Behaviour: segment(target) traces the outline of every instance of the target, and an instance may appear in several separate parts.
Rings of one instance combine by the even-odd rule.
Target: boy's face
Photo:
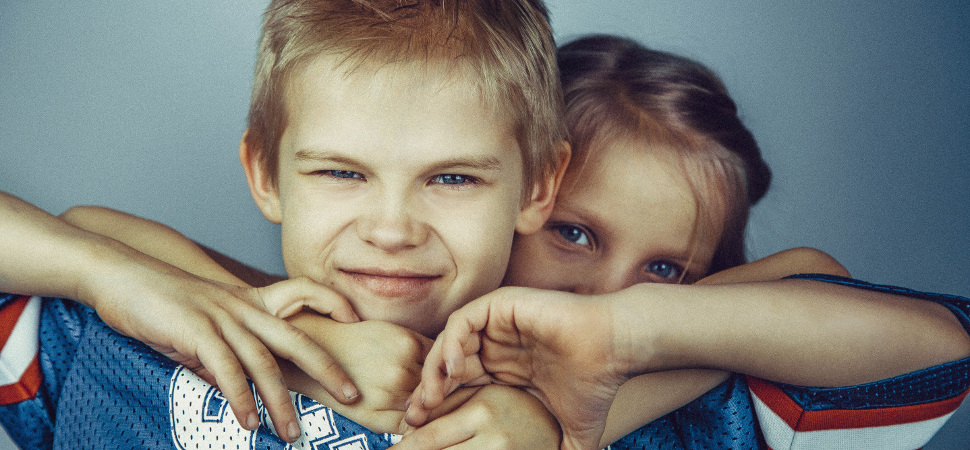
[[[291,78],[286,98],[288,123],[280,142],[278,185],[277,189],[242,151],[255,199],[268,219],[282,225],[283,260],[289,277],[305,276],[329,286],[349,299],[361,318],[391,321],[432,337],[441,330],[449,314],[467,302],[498,287],[507,265],[515,227],[534,222],[535,202],[522,203],[523,182],[521,154],[510,124],[482,106],[476,87],[458,77],[433,77],[410,65],[389,65],[376,72],[367,70],[349,74],[333,65],[331,58],[323,56]]]
[[[567,171],[562,191],[548,221],[538,233],[515,238],[506,284],[591,294],[614,292],[634,284],[647,282],[678,283],[686,270],[685,282],[692,282],[706,273],[717,244],[715,236],[703,236],[693,239],[697,205],[686,176],[674,161],[659,156],[669,150],[647,151],[635,143],[619,142],[593,152],[584,165]]]

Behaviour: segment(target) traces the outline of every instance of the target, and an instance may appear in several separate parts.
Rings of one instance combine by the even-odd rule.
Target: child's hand
[[[422,363],[432,344],[431,340],[409,329],[384,321],[366,321],[354,323],[336,323],[317,314],[296,314],[289,322],[306,332],[326,349],[354,380],[362,395],[360,401],[348,406],[330,401],[330,395],[322,389],[319,383],[298,372],[290,371],[284,366],[287,382],[293,390],[305,394],[375,432],[400,433],[400,426],[403,421],[406,401],[420,380]]]
[[[563,431],[563,448],[595,448],[599,443],[609,409],[618,388],[627,378],[627,373],[618,366],[614,342],[613,314],[606,302],[561,292],[519,288],[503,288],[470,303],[453,314],[429,353],[423,369],[421,386],[412,394],[406,422],[415,427],[425,422],[431,410],[441,404],[445,396],[459,385],[474,380],[480,383],[483,372],[496,382],[525,387],[538,398],[558,419]]]
[[[489,385],[479,389],[470,398],[455,409],[421,427],[407,433],[400,443],[396,445],[395,449],[439,449],[452,447],[473,448],[506,448],[547,449],[559,447],[561,437],[560,427],[557,421],[538,399],[524,391],[509,386]]]
[[[267,312],[263,308],[285,313],[304,305],[343,321],[358,320],[348,304],[328,289],[302,279],[289,280],[261,289],[245,288],[204,280],[153,259],[133,254],[132,259],[120,264],[105,264],[105,269],[79,287],[78,297],[95,308],[106,323],[118,331],[141,341],[191,370],[222,390],[239,422],[249,429],[255,429],[259,424],[256,404],[247,377],[251,379],[281,437],[291,441],[299,437],[299,427],[295,412],[274,355],[293,362],[316,380],[341,403],[352,403],[358,395],[357,389],[333,358],[304,332]]]

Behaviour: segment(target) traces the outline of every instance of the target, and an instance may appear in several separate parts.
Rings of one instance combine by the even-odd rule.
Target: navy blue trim
[[[958,360],[879,381],[853,386],[834,388],[805,387],[773,382],[805,410],[848,409],[859,409],[915,405],[952,398],[965,392],[970,386],[970,358]],[[890,285],[880,285],[844,277],[821,274],[798,274],[785,279],[804,279],[825,282],[931,301],[943,305],[953,312],[964,328],[970,332],[970,299],[955,295],[924,292]]]

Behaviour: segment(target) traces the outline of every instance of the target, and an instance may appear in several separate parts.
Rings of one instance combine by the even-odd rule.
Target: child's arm
[[[970,339],[957,319],[946,308],[928,301],[809,280],[784,280],[769,282],[707,286],[637,285],[615,294],[593,297],[534,290],[505,288],[473,302],[454,314],[430,353],[423,371],[422,387],[411,400],[425,396],[426,406],[435,407],[442,393],[462,379],[473,379],[482,373],[465,373],[466,357],[488,345],[486,365],[494,378],[506,383],[536,387],[548,408],[558,416],[568,443],[598,444],[605,416],[617,389],[630,375],[684,367],[719,368],[792,384],[840,386],[872,381],[962,358],[970,354]],[[412,400],[409,423],[421,423],[422,409]],[[446,369],[454,378],[443,377]]]
[[[251,286],[258,285],[243,280],[244,276],[231,272],[216,264],[202,248],[175,230],[162,224],[108,208],[93,206],[74,206],[60,215],[61,219],[79,228],[117,240],[145,254],[170,264],[195,275],[215,281],[241,286]]]
[[[722,370],[684,369],[651,373],[637,376],[620,385],[607,417],[605,430],[599,446],[604,447],[646,424],[690,402],[727,379],[730,373]],[[752,262],[716,273],[699,280],[694,284],[721,284],[777,280],[784,277],[800,273],[820,273],[848,277],[849,273],[840,263],[829,255],[816,249],[802,247],[785,250]]]
[[[262,311],[256,304],[287,296],[319,296],[319,288],[300,281],[263,292],[203,280],[106,237],[77,228],[9,194],[0,193],[0,265],[0,290],[12,293],[71,298],[95,309],[104,321],[115,329],[142,341],[222,387],[240,422],[251,429],[258,426],[257,408],[244,372],[249,372],[274,420],[281,424],[297,424],[287,390],[279,384],[280,376],[270,352],[275,352],[292,359],[319,378],[341,401],[351,401],[356,389],[345,374],[322,349],[296,328]],[[350,320],[354,315],[349,308],[341,307],[336,313]]]

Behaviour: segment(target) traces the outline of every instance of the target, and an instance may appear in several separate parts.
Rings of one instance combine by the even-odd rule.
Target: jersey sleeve
[[[958,408],[970,389],[970,357],[875,382],[839,388],[814,388],[770,382],[752,377],[747,377],[752,400],[765,443],[771,448],[873,448],[919,448],[924,446]],[[923,292],[893,286],[879,285],[841,277],[814,274],[789,277],[827,282],[936,302],[948,308],[957,318],[966,330],[970,330],[970,299],[958,296]]]
[[[64,376],[70,368],[76,351],[81,329],[91,316],[97,317],[90,309],[69,300],[22,296],[0,293],[0,422],[15,443],[22,448],[50,448],[52,444],[56,406]]]
[[[38,357],[40,299],[22,296],[3,294],[0,305],[0,405],[7,405],[20,402],[36,395],[41,379]]]

